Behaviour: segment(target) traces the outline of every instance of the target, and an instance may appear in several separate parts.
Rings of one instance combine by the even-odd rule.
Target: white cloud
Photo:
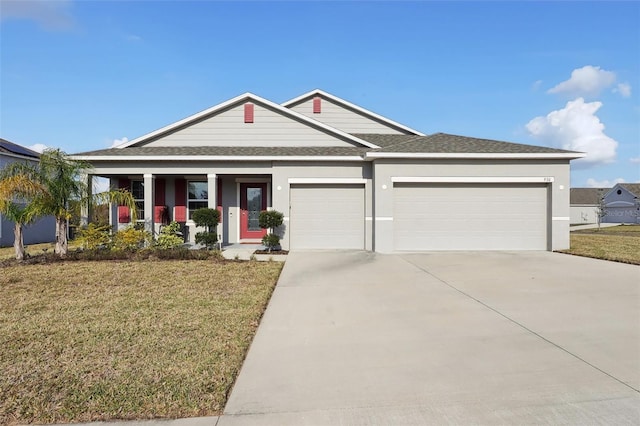
[[[120,139],[115,139],[111,142],[110,147],[111,148],[113,148],[126,143],[129,141],[127,137],[124,137]]]
[[[598,180],[592,178],[588,178],[590,179],[587,179],[587,186],[593,188],[610,188],[617,184],[618,183],[625,183],[625,179],[621,178],[617,178],[612,181],[608,180],[607,179],[598,181]]]
[[[66,30],[73,27],[74,21],[70,13],[72,0],[58,0],[54,1],[48,0],[2,0],[2,12],[0,15],[0,20],[4,21],[12,19],[22,19],[35,21],[44,28],[50,30]]]
[[[604,70],[599,67],[588,65],[574,70],[573,70],[569,79],[558,84],[554,87],[548,90],[547,93],[563,93],[572,96],[598,95],[604,89],[614,84],[617,77],[614,72]]]
[[[640,157],[633,157],[628,160],[633,164],[640,164]]]
[[[45,149],[49,148],[49,147],[43,144],[38,143],[33,145],[27,147],[27,148],[37,152],[40,153],[42,153]]]
[[[541,116],[533,118],[526,126],[529,134],[549,145],[568,150],[586,152],[588,156],[578,161],[584,164],[593,165],[601,163],[610,163],[615,160],[618,143],[604,133],[605,126],[595,114],[602,105],[599,101],[586,103],[582,97],[573,101],[569,101],[563,109],[552,111],[546,117]]]
[[[615,93],[619,93],[622,97],[627,98],[631,96],[631,85],[628,83],[619,83],[615,89],[611,90]]]

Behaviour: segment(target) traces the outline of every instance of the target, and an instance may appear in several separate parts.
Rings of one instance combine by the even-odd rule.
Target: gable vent
[[[251,103],[246,103],[244,106],[244,122],[247,123],[253,123],[254,121],[254,105]]]
[[[313,100],[313,113],[316,114],[320,114],[321,112],[321,99],[319,96],[315,96]]]

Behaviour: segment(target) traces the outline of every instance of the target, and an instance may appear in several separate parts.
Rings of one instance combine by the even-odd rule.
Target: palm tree
[[[24,259],[25,253],[23,238],[23,227],[31,223],[43,213],[43,206],[37,201],[42,195],[46,193],[46,188],[36,181],[32,180],[28,175],[24,174],[7,175],[8,170],[3,170],[2,177],[0,181],[0,214],[3,214],[6,218],[14,223],[14,244],[16,259],[20,261]],[[30,172],[35,173],[35,168]]]
[[[130,208],[132,216],[135,220],[136,212],[135,202],[130,192],[123,190],[109,191],[89,196],[90,193],[88,183],[83,177],[89,172],[92,166],[85,162],[71,159],[61,149],[47,149],[41,154],[38,168],[34,171],[33,167],[23,163],[12,163],[8,175],[23,175],[28,177],[33,183],[44,187],[45,191],[39,193],[35,196],[34,201],[38,213],[42,215],[54,215],[56,223],[56,238],[55,253],[63,257],[68,253],[67,226],[67,220],[71,217],[72,211],[70,204],[70,200],[78,200],[83,204],[90,204],[104,202],[113,202],[126,205]]]

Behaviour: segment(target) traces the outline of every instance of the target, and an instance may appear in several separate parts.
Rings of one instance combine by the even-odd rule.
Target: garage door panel
[[[291,207],[289,228],[290,236],[290,245],[292,249],[364,249],[364,185],[311,185],[291,185],[290,202]]]
[[[397,250],[545,250],[547,245],[547,216],[546,187],[542,185],[448,184],[395,184],[394,189],[394,243]]]

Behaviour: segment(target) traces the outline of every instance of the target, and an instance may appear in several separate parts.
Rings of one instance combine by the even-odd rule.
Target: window
[[[193,212],[197,209],[202,208],[208,208],[208,183],[205,181],[189,181],[188,184],[188,197],[187,201],[188,211],[188,219],[190,220]]]
[[[137,222],[144,222],[145,218],[144,205],[144,181],[131,181],[131,190],[133,198],[134,198],[137,212]]]

